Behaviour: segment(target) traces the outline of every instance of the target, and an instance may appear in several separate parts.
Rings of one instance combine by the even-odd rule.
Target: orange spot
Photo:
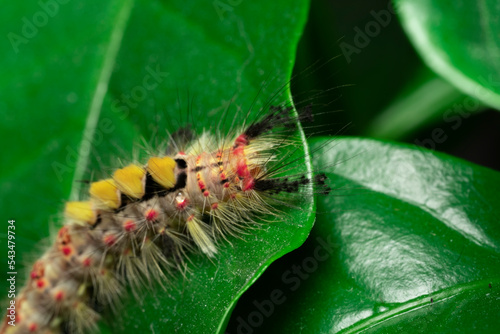
[[[248,145],[249,143],[247,136],[244,133],[236,138],[234,146],[240,147],[243,146]]]
[[[103,240],[106,245],[109,246],[113,246],[116,242],[116,237],[113,235],[112,234],[104,236]]]
[[[65,226],[61,228],[58,233],[58,242],[64,245],[67,244],[71,242],[71,238],[69,234],[69,231],[67,226]]]
[[[43,262],[39,261],[37,261],[33,266],[33,268],[30,274],[30,277],[33,279],[37,279],[44,276],[44,269]]]
[[[188,222],[194,219],[195,216],[194,215],[190,215],[187,219]]]
[[[155,209],[148,209],[147,211],[146,209],[145,218],[146,220],[151,222],[156,220],[158,218],[159,214]]]
[[[63,226],[58,232],[58,237],[62,237],[65,233],[67,231],[67,227],[65,226]]]
[[[128,220],[123,223],[123,228],[128,232],[134,231],[136,228],[136,223],[132,220]]]
[[[20,299],[19,297],[18,304],[18,309],[21,309],[25,299],[26,298],[22,297]],[[16,317],[15,315],[16,323],[20,323],[23,317],[18,313],[20,312],[16,312]]]

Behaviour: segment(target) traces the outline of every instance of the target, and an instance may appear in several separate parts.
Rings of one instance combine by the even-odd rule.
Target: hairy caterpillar
[[[198,250],[210,258],[216,257],[218,242],[247,233],[248,229],[258,225],[256,218],[263,218],[271,221],[287,218],[279,207],[297,205],[291,202],[303,188],[302,196],[311,196],[313,183],[318,187],[315,191],[326,193],[329,189],[322,174],[313,177],[308,173],[294,173],[294,166],[304,163],[305,157],[297,158],[295,154],[296,146],[292,134],[296,132],[297,122],[312,118],[309,107],[303,108],[297,117],[292,114],[292,108],[283,106],[271,106],[264,115],[240,130],[222,137],[214,136],[206,132],[196,139],[183,128],[170,142],[155,149],[158,153],[150,157],[145,165],[131,164],[116,170],[109,179],[92,182],[89,187],[89,200],[66,203],[64,226],[59,230],[54,244],[34,263],[27,285],[18,298],[18,310],[15,328],[5,322],[1,333],[46,332],[78,332],[94,330],[99,316],[97,310],[103,307],[117,310],[127,285],[138,298],[140,292],[154,282],[165,287],[177,271],[183,270],[186,253]]]

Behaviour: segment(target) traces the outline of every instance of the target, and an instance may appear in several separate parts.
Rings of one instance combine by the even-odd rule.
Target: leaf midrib
[[[84,174],[89,160],[91,142],[86,149],[86,138],[93,138],[98,122],[106,94],[107,94],[112,73],[125,31],[131,15],[134,0],[124,0],[121,4],[121,8],[116,17],[116,23],[111,32],[110,38],[99,73],[96,83],[86,122],[78,152],[78,159],[72,183],[71,192],[69,198],[77,201],[82,183],[78,181],[82,179]]]
[[[341,334],[358,333],[371,328],[391,319],[396,316],[416,310],[426,306],[431,305],[429,297],[433,299],[432,304],[440,303],[458,296],[458,295],[481,288],[482,289],[489,284],[496,285],[500,285],[500,279],[496,278],[492,278],[491,280],[486,279],[474,281],[439,290],[407,301],[388,311],[366,319],[340,331]]]

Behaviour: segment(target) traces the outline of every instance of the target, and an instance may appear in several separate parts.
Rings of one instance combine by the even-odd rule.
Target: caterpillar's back
[[[278,207],[283,204],[288,205],[287,194],[297,194],[302,187],[308,189],[306,194],[311,195],[313,183],[318,187],[315,191],[328,192],[324,175],[288,174],[294,163],[285,163],[295,148],[291,135],[295,132],[297,122],[311,118],[308,106],[294,117],[289,107],[271,107],[268,113],[236,134],[233,138],[221,138],[205,133],[185,147],[171,154],[160,154],[150,157],[145,165],[131,164],[115,171],[111,177],[90,184],[88,200],[66,203],[64,225],[58,232],[55,242],[34,264],[27,284],[17,298],[16,327],[4,323],[1,333],[35,333],[83,332],[95,330],[100,316],[96,310],[103,306],[113,310],[117,309],[125,287],[130,285],[135,294],[155,281],[165,288],[175,271],[182,270],[186,252],[199,250],[210,258],[216,256],[218,241],[230,235],[238,237],[246,228],[257,224],[256,217],[262,216],[279,217],[281,213]]]

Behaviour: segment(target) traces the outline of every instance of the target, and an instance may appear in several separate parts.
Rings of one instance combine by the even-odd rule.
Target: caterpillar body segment
[[[217,243],[229,235],[238,237],[248,227],[256,224],[255,217],[266,215],[276,218],[282,213],[274,206],[281,203],[279,195],[297,193],[301,187],[311,187],[313,183],[320,187],[319,192],[329,192],[323,174],[311,179],[306,175],[283,176],[291,167],[285,163],[287,156],[282,156],[280,150],[287,147],[295,148],[291,135],[297,122],[311,118],[308,107],[297,117],[291,116],[289,107],[271,107],[269,113],[246,127],[233,138],[222,141],[206,132],[186,148],[173,155],[161,155],[150,157],[145,165],[131,164],[117,170],[108,178],[91,183],[87,200],[66,203],[64,224],[59,230],[53,244],[34,264],[27,283],[17,298],[16,326],[11,326],[5,321],[0,333],[66,333],[93,332],[97,330],[97,322],[100,317],[98,310],[104,307],[113,310],[117,309],[126,287],[130,286],[136,297],[143,288],[153,288],[153,281],[165,289],[177,270],[183,270],[186,251],[197,250],[209,257],[217,256]]]

